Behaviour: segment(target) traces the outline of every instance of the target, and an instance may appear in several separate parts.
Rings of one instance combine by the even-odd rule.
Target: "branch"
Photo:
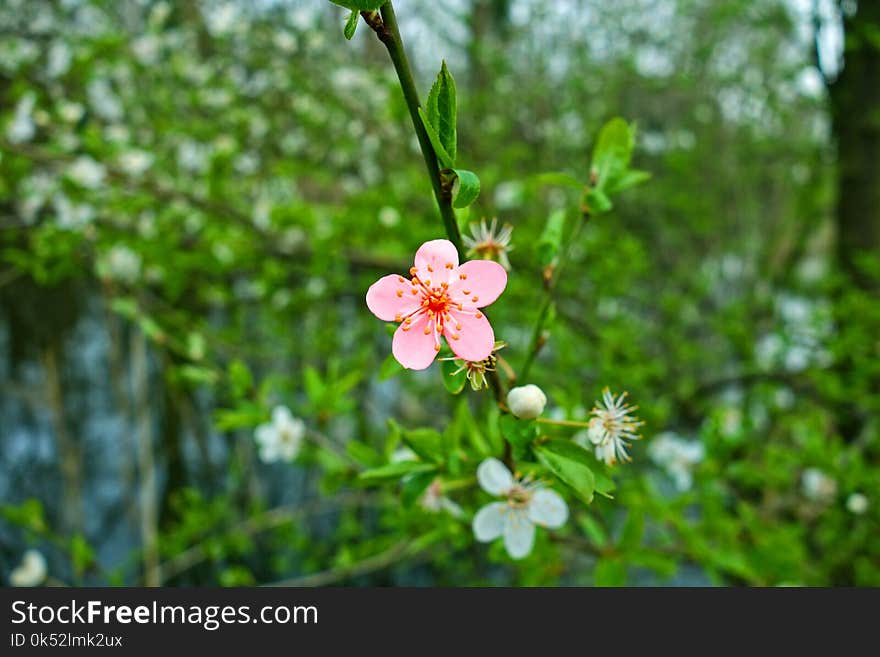
[[[348,566],[331,569],[295,578],[284,580],[266,585],[274,587],[312,587],[325,586],[355,577],[384,569],[399,563],[406,559],[425,558],[431,546],[427,545],[418,546],[416,542],[403,541],[394,545],[385,551],[369,557]]]
[[[388,1],[381,8],[381,18],[374,12],[361,12],[364,19],[385,46],[394,66],[417,137],[448,238],[455,246],[461,256],[464,250],[456,217],[452,204],[451,191],[443,184],[436,154],[419,115],[420,101],[409,62],[404,49],[392,3]]]
[[[277,507],[238,523],[229,528],[225,533],[241,532],[249,536],[264,532],[297,520],[301,520],[328,510],[328,500],[321,498],[303,504],[302,502],[286,506]],[[210,556],[205,547],[207,539],[177,554],[167,561],[161,564],[160,569],[165,582],[208,560]],[[333,510],[337,506],[344,506],[352,503],[359,504],[369,500],[369,496],[362,493],[351,493],[338,496],[334,500]]]

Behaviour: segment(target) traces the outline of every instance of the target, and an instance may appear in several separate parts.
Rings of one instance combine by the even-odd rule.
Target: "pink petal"
[[[423,280],[432,280],[432,276],[437,279],[432,281],[435,286],[440,279],[446,281],[448,276],[458,265],[458,252],[450,240],[438,239],[426,242],[417,250],[413,263],[418,270],[418,276]]]
[[[470,361],[480,361],[486,358],[491,354],[495,341],[493,329],[485,315],[478,311],[476,315],[453,310],[451,314],[454,321],[445,323],[444,334],[453,352],[460,358]]]
[[[412,286],[409,280],[397,275],[387,275],[375,282],[367,291],[366,300],[367,305],[371,312],[380,319],[386,321],[400,321],[397,316],[404,318],[419,308],[421,296],[411,294]]]
[[[485,260],[472,260],[462,264],[456,271],[449,288],[450,297],[466,306],[480,308],[487,306],[494,302],[506,287],[507,279],[507,272],[501,265],[493,261]]]
[[[424,312],[414,316],[411,324],[402,323],[395,332],[392,345],[392,352],[395,358],[404,368],[416,370],[426,369],[434,360],[437,354],[436,346],[439,342],[432,322]],[[430,329],[429,334],[424,333],[426,328]]]

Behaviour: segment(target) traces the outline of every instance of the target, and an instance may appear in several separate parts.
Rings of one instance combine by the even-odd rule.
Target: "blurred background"
[[[351,472],[391,458],[398,446],[388,422],[445,429],[455,417],[483,433],[491,394],[447,395],[437,370],[397,373],[388,364],[390,336],[364,306],[364,291],[380,275],[407,270],[418,244],[444,235],[406,109],[386,52],[363,22],[350,43],[341,34],[347,11],[324,1],[3,0],[0,19],[0,578],[5,584],[235,585],[274,582],[373,585],[575,584],[880,585],[880,302],[880,3],[867,0],[565,0],[397,1],[396,10],[422,95],[445,59],[458,84],[460,165],[479,173],[483,191],[463,223],[494,218],[513,227],[510,284],[489,314],[511,364],[523,362],[542,292],[537,239],[553,211],[577,213],[578,193],[548,185],[537,174],[562,171],[585,180],[597,130],[618,114],[639,126],[634,165],[652,173],[652,180],[616,199],[614,212],[587,225],[555,293],[556,310],[530,379],[549,395],[549,416],[583,420],[604,386],[628,391],[646,425],[629,464],[616,468],[617,493],[575,513],[563,542],[540,541],[532,557],[514,565],[497,549],[474,544],[467,521],[419,505],[401,506],[399,491],[360,487]],[[253,434],[280,404],[307,426],[310,439],[293,463],[262,458]],[[398,546],[427,527],[439,528],[443,539],[419,550]]]

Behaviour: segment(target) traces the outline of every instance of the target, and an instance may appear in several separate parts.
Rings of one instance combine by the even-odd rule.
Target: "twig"
[[[415,542],[403,541],[382,552],[364,559],[351,565],[327,570],[295,578],[284,580],[266,585],[276,587],[310,587],[325,586],[355,577],[384,569],[399,563],[406,559],[426,556],[430,546],[417,546]]]
[[[420,147],[447,235],[462,256],[464,250],[456,217],[452,204],[451,191],[443,185],[437,157],[419,114],[420,100],[411,69],[403,44],[392,3],[390,0],[381,7],[381,18],[374,12],[361,12],[364,19],[385,46],[393,63],[406,103]]]
[[[256,516],[244,520],[228,529],[227,533],[241,532],[249,536],[267,531],[293,521],[300,520],[319,513],[334,510],[336,506],[328,507],[328,499],[320,498],[304,504],[300,503],[274,508]],[[177,554],[160,566],[163,580],[167,581],[206,561],[210,556],[203,541]],[[362,504],[370,499],[368,494],[360,492],[340,495],[330,500],[334,505],[343,506],[351,503]]]
[[[583,428],[588,428],[590,423],[570,420],[559,420],[541,417],[535,419],[539,423],[563,426]]]
[[[553,304],[553,291],[565,266],[570,259],[579,235],[590,216],[585,208],[578,223],[569,239],[568,243],[559,260],[549,277],[545,274],[544,282],[545,296],[538,313],[534,327],[529,349],[519,375],[519,381],[526,382],[532,366],[545,341],[543,335],[544,328],[551,308]]]

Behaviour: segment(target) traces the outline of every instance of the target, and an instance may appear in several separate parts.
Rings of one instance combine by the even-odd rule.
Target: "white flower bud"
[[[507,396],[507,404],[512,414],[521,419],[532,419],[537,417],[542,413],[547,402],[546,396],[540,388],[532,383],[527,385],[518,387],[511,389]]]

